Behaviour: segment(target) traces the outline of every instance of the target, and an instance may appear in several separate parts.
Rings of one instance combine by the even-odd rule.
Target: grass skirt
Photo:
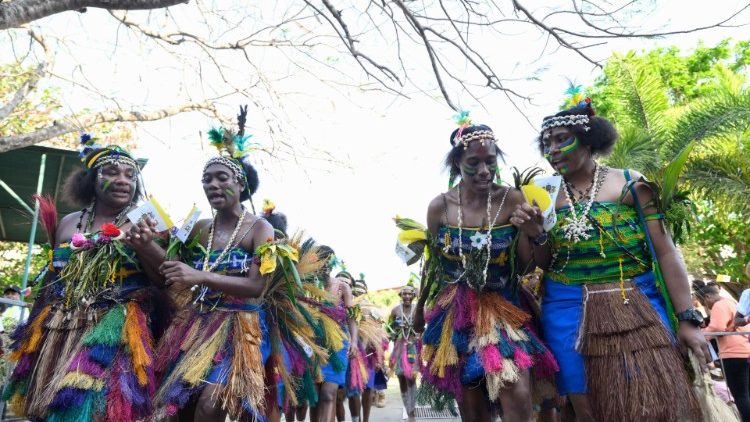
[[[667,421],[700,420],[700,413],[681,357],[675,346],[675,339],[667,328],[669,324],[661,295],[655,284],[652,273],[646,273],[624,284],[624,292],[619,282],[584,286],[563,284],[545,279],[545,293],[543,307],[543,325],[547,340],[561,367],[558,382],[560,394],[587,393],[597,420],[611,420],[628,421],[653,420]],[[624,303],[623,293],[628,302]]]
[[[433,403],[446,401],[445,395],[462,401],[462,386],[481,379],[485,380],[490,401],[497,401],[502,388],[518,381],[521,371],[531,370],[535,378],[547,378],[552,376],[557,369],[557,365],[552,355],[536,336],[530,324],[531,316],[506,299],[498,292],[485,290],[479,293],[463,284],[445,286],[436,299],[435,304],[426,317],[427,327],[423,336],[422,359],[426,364],[422,371],[424,382],[430,385],[432,395],[441,397],[426,397]],[[423,392],[420,398],[425,399]]]
[[[134,300],[126,303],[103,307],[64,311],[48,304],[31,316],[27,324],[19,329],[17,336],[17,346],[12,356],[18,362],[4,395],[17,415],[35,416],[50,421],[88,421],[101,419],[124,421],[135,421],[151,417],[151,402],[155,387],[153,367],[153,340],[147,317],[141,305]]]
[[[156,369],[161,379],[160,387],[155,396],[156,416],[174,415],[192,398],[196,398],[208,384],[216,384],[220,386],[216,399],[232,420],[264,413],[267,388],[272,388],[273,380],[266,380],[265,364],[270,354],[265,314],[258,306],[247,304],[223,305],[212,310],[196,305],[185,308],[177,316],[162,338],[157,349]]]

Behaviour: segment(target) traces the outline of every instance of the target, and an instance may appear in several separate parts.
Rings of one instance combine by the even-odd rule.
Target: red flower
[[[106,223],[102,225],[101,229],[101,233],[106,236],[113,238],[114,238],[118,237],[121,233],[120,229],[115,225],[111,223]]]

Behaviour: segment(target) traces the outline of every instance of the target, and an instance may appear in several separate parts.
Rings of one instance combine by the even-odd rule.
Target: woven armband
[[[363,316],[361,308],[358,304],[353,306],[349,307],[346,308],[347,314],[347,319],[352,320],[353,320],[358,323],[361,321]]]
[[[663,220],[666,218],[665,214],[661,213],[653,213],[651,214],[645,215],[644,218],[647,221],[659,220]]]

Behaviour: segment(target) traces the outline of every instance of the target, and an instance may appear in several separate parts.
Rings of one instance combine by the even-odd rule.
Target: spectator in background
[[[739,327],[743,327],[747,325],[750,321],[748,321],[748,317],[750,317],[750,289],[745,289],[742,293],[737,307],[737,311],[735,315],[734,322],[735,326]],[[750,263],[749,261],[745,268],[745,273],[749,280],[750,278]]]
[[[6,309],[2,314],[2,319],[5,320],[10,318],[18,322],[25,322],[28,318],[29,311],[22,312],[22,307],[15,305],[6,305]],[[4,298],[19,301],[21,300],[21,289],[16,286],[9,286],[4,289],[3,296]]]
[[[718,337],[719,354],[725,373],[725,378],[730,391],[734,397],[736,405],[744,422],[750,422],[750,364],[748,360],[750,356],[750,343],[745,335],[728,335]],[[733,299],[729,299],[721,296],[719,287],[715,282],[701,285],[694,286],[696,294],[705,307],[710,310],[710,322],[703,332],[747,331],[750,335],[750,327],[738,328],[734,325],[734,317],[737,311],[737,305]]]

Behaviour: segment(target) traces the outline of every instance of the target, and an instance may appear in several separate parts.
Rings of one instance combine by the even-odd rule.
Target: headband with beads
[[[82,133],[80,139],[81,144],[78,152],[85,169],[88,170],[99,168],[105,165],[127,165],[132,167],[139,172],[139,165],[130,155],[126,150],[116,145],[102,146],[96,143],[96,139],[90,134],[86,133]],[[98,149],[102,149],[91,157],[89,154]]]
[[[468,149],[469,145],[472,141],[480,141],[482,142],[489,141],[493,143],[497,142],[493,132],[490,130],[477,130],[467,134],[463,134],[464,130],[472,126],[472,122],[469,116],[469,111],[461,111],[458,115],[454,116],[455,120],[459,127],[453,140],[452,144],[456,147],[459,143],[463,144],[465,150]]]
[[[577,114],[561,116],[551,116],[543,120],[541,131],[544,132],[554,127],[567,126],[575,126],[582,125],[585,132],[587,132],[591,129],[589,125],[590,121],[590,116],[596,115],[592,105],[592,101],[590,97],[586,97],[583,93],[582,86],[571,83],[565,94],[567,97],[563,106],[564,109],[578,109],[587,113],[585,114]],[[545,138],[549,137],[549,131],[544,134]]]

